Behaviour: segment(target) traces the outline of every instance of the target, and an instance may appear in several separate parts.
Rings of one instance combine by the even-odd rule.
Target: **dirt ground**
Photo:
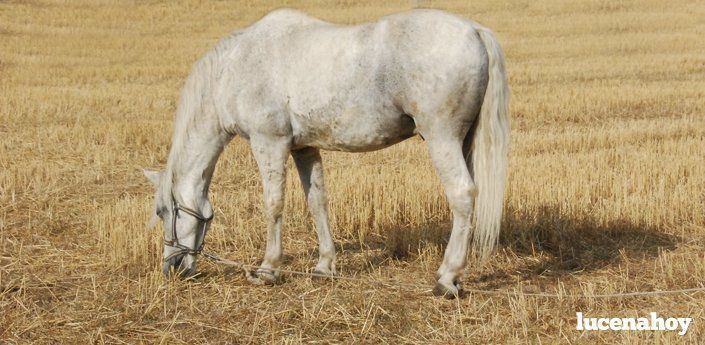
[[[0,343],[444,343],[698,343],[705,339],[705,293],[604,299],[595,294],[705,287],[705,16],[705,1],[528,1],[389,2],[79,1],[72,1],[0,1]],[[268,287],[253,286],[236,270],[203,262],[200,277],[187,281],[163,278],[160,272],[162,228],[147,229],[153,189],[140,170],[164,168],[178,93],[192,63],[226,33],[255,21],[270,10],[285,5],[340,24],[359,23],[413,7],[441,8],[471,18],[493,29],[505,51],[512,95],[512,142],[505,212],[499,250],[486,265],[469,264],[464,287],[513,292],[512,297],[469,293],[457,301],[434,298],[430,293],[450,226],[449,210],[423,141],[416,137],[387,149],[370,153],[323,153],[339,274],[364,281],[324,281],[286,274],[282,285]],[[246,141],[237,139],[227,147],[218,164],[210,192],[216,215],[208,237],[208,249],[227,257],[255,264],[262,257],[265,242],[260,180]],[[284,233],[285,269],[309,270],[317,260],[316,238],[295,169],[289,169]],[[592,317],[640,317],[655,311],[663,317],[693,317],[688,333],[644,331],[576,331],[576,311]],[[559,294],[558,298],[530,297],[536,292]]]

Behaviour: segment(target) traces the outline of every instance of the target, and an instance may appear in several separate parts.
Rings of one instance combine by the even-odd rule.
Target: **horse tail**
[[[510,140],[509,109],[508,110],[509,90],[505,70],[503,52],[491,30],[479,26],[476,29],[488,55],[488,81],[479,116],[476,120],[474,129],[469,132],[465,142],[470,144],[466,160],[470,172],[478,189],[478,193],[475,201],[474,214],[473,253],[482,261],[486,260],[495,248],[499,238],[508,161],[508,151]]]

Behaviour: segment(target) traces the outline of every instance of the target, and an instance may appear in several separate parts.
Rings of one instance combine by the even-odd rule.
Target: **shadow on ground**
[[[567,271],[571,272],[598,269],[621,261],[622,258],[639,259],[655,257],[663,250],[673,250],[681,240],[679,237],[663,232],[661,229],[643,224],[636,224],[624,219],[601,221],[587,215],[572,217],[566,216],[556,207],[545,206],[531,212],[522,213],[509,209],[504,219],[501,239],[502,245],[521,255],[547,254],[555,259],[546,262],[547,267],[555,271]]]
[[[681,239],[677,236],[666,233],[657,228],[621,220],[601,221],[588,215],[567,216],[557,207],[546,206],[528,211],[505,209],[498,254],[481,270],[470,273],[468,283],[477,283],[487,287],[497,288],[516,283],[517,280],[530,280],[536,277],[552,277],[579,274],[608,267],[620,263],[625,259],[638,261],[658,256],[660,251],[674,250]],[[338,247],[345,252],[355,252],[373,249],[377,254],[369,257],[369,265],[378,267],[394,260],[409,261],[430,246],[436,246],[442,254],[450,233],[450,220],[425,223],[420,226],[398,226],[382,229],[383,239],[372,239],[362,244],[355,242],[345,242]],[[508,265],[502,262],[511,253],[517,263]],[[439,265],[442,258],[438,257]]]

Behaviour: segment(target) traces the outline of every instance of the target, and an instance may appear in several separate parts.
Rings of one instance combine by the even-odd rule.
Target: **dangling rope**
[[[399,286],[412,290],[418,290],[431,291],[427,285],[413,284],[397,282],[391,282],[379,280],[371,280],[335,275],[328,275],[319,273],[290,270],[278,268],[269,268],[253,265],[249,265],[239,261],[235,261],[221,258],[215,255],[202,251],[203,256],[218,264],[234,267],[244,272],[248,280],[261,284],[251,273],[252,270],[261,269],[283,273],[297,275],[355,282],[371,285]],[[470,293],[486,295],[539,297],[544,298],[571,298],[575,299],[592,298],[621,298],[647,296],[656,296],[663,295],[692,293],[705,291],[705,287],[698,287],[696,288],[690,288],[670,290],[648,291],[588,295],[582,294],[560,293],[532,293],[516,291],[487,290],[467,288],[462,289],[464,293]]]

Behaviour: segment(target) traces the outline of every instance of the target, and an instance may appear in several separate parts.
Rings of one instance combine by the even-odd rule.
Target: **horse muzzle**
[[[176,255],[163,262],[162,271],[165,276],[168,277],[175,275],[181,278],[187,278],[192,277],[197,273],[195,256],[190,254],[182,254],[180,255]]]

